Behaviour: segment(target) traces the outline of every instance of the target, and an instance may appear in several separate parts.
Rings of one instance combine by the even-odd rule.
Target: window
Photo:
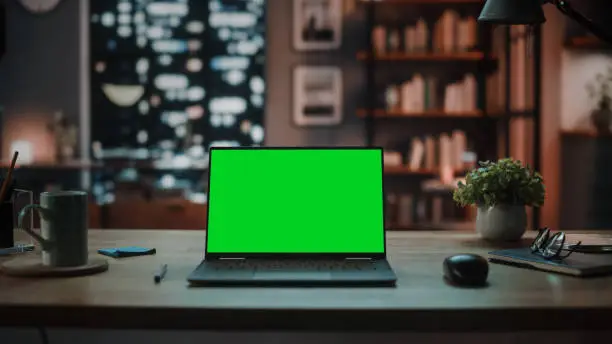
[[[160,188],[180,187],[192,190],[201,189],[202,172],[207,168],[209,146],[250,146],[263,144],[265,133],[263,122],[265,95],[265,0],[105,0],[90,2],[91,19],[90,40],[91,58],[91,122],[92,156],[104,162],[108,169],[94,174],[94,193],[100,201],[107,202],[114,200],[113,189],[117,178],[141,179],[143,173],[150,174]]]

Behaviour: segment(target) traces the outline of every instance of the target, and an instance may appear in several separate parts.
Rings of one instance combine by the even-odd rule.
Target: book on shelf
[[[441,29],[442,33],[441,37],[442,41],[441,47],[443,52],[450,53],[456,51],[457,25],[459,18],[459,14],[453,10],[448,9],[443,12],[441,19]]]
[[[476,20],[472,15],[465,18],[461,18],[459,13],[451,9],[446,9],[442,15],[434,24],[433,42],[432,46],[434,51],[444,53],[448,53],[473,50],[477,45],[477,24]]]
[[[373,28],[372,33],[372,39],[374,51],[374,55],[382,55],[386,53],[387,49],[387,31],[385,27],[381,25],[378,25]]]
[[[412,96],[414,104],[414,110],[422,113],[425,109],[425,81],[423,77],[419,74],[415,74],[413,78],[413,92]]]
[[[404,47],[405,53],[411,53],[416,51],[417,49],[417,34],[416,27],[412,26],[407,26],[404,30]]]
[[[391,166],[393,167],[402,166],[402,157],[401,153],[393,151],[384,151],[383,154],[383,162],[384,166]]]
[[[457,26],[457,50],[462,51],[469,51],[477,46],[477,23],[475,17],[467,17],[458,21]]]
[[[414,24],[405,26],[403,29],[392,28],[381,25],[377,25],[372,29],[371,36],[373,43],[373,47],[375,55],[382,55],[390,53],[396,53],[402,51],[407,54],[429,51],[440,53],[449,54],[455,52],[469,51],[475,48],[478,43],[477,22],[475,17],[471,16],[462,18],[458,12],[448,8],[430,27],[424,18],[419,18]]]
[[[425,79],[421,74],[415,74],[412,79],[406,81],[400,86],[401,90],[399,93],[400,98],[399,103],[400,108],[403,113],[422,113],[428,110],[432,110],[437,108],[437,82],[435,78],[429,78]],[[392,106],[389,102],[389,97],[386,104],[388,108]]]
[[[458,130],[454,130],[451,137],[453,153],[452,154],[453,159],[452,164],[455,170],[460,170],[464,168],[465,164],[465,153],[467,150],[467,140],[465,132]]]
[[[467,138],[465,132],[459,130],[455,130],[449,134],[443,133],[437,137],[430,135],[426,135],[422,137],[416,137],[412,139],[409,153],[408,154],[408,165],[411,170],[417,170],[421,169],[432,170],[448,173],[453,177],[455,172],[463,169],[468,166],[471,162],[467,162],[466,158],[470,156],[467,150]]]
[[[420,18],[416,24],[415,31],[416,49],[422,51],[427,50],[429,44],[428,43],[430,34],[428,26],[424,19]]]
[[[447,113],[453,113],[472,112],[477,111],[477,84],[475,76],[471,74],[466,74],[462,80],[446,85],[444,92],[443,104],[440,104],[438,93],[438,79],[434,77],[429,77],[425,78],[419,74],[415,74],[412,79],[407,80],[398,86],[392,85],[388,87],[385,92],[385,98],[386,108],[390,110],[399,109],[403,113],[422,113],[435,110],[442,108]]]
[[[444,100],[444,111],[448,113],[465,112],[472,112],[477,110],[476,97],[477,99],[477,83],[473,74],[466,74],[462,80],[447,85],[445,89]]]
[[[426,136],[424,140],[425,160],[425,168],[429,170],[434,170],[437,165],[437,161],[436,158],[438,154],[436,150],[437,146],[436,141],[433,136]]]
[[[438,92],[437,85],[438,85],[437,78],[433,77],[427,77],[425,84],[425,101],[424,99],[425,106],[425,110],[434,110],[439,108]]]
[[[440,135],[439,142],[440,142],[439,157],[440,162],[439,164],[440,178],[444,181],[450,181],[454,176],[453,155],[453,151],[451,139],[447,134],[444,133]]]
[[[404,50],[407,54],[426,51],[428,49],[429,33],[429,29],[424,19],[420,18],[415,25],[409,25],[405,27],[404,32]]]
[[[472,74],[466,74],[463,81],[462,86],[462,97],[463,101],[461,105],[463,111],[473,111],[477,109],[477,82],[475,76]]]
[[[409,162],[409,168],[412,170],[418,170],[423,167],[423,163],[425,150],[424,143],[418,138],[413,138],[411,145],[411,150]]]
[[[412,96],[413,92],[413,83],[411,79],[401,84],[399,93],[400,95],[400,100],[399,102],[401,111],[405,113],[412,112],[413,106]]]
[[[425,81],[423,77],[419,74],[415,74],[413,78],[403,83],[401,87],[400,98],[400,105],[402,113],[422,113],[425,109],[425,101],[426,103],[425,94],[426,96],[425,87]]]
[[[442,133],[439,137],[439,163],[441,168],[450,167],[452,168],[452,145],[451,140],[448,134]]]

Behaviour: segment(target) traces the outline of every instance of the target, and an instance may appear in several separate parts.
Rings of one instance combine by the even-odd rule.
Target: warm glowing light
[[[197,58],[191,58],[187,61],[186,66],[187,70],[191,72],[198,72],[202,70],[203,64],[202,60]]]
[[[194,34],[198,34],[203,32],[204,30],[204,23],[200,21],[192,21],[188,23],[187,23],[185,28],[186,28],[187,31]]]
[[[251,129],[251,136],[252,140],[256,143],[260,143],[263,141],[264,137],[264,130],[262,126],[258,125],[254,125]]]
[[[31,142],[26,140],[16,140],[11,143],[10,151],[15,152],[19,152],[19,163],[24,164],[31,164],[34,160],[34,155],[33,146]]]
[[[209,19],[211,27],[215,27],[228,26],[236,28],[248,28],[253,26],[257,24],[257,17],[251,13],[245,12],[218,12],[216,13],[210,13]]]
[[[202,106],[198,105],[194,105],[187,108],[186,111],[188,115],[189,119],[195,120],[201,118],[204,114],[204,109]]]
[[[189,100],[195,102],[203,100],[205,96],[205,89],[199,86],[194,86],[190,88],[189,88],[187,92],[189,93],[187,95]]]
[[[211,60],[211,67],[216,70],[221,70],[242,69],[247,69],[250,64],[250,60],[246,57],[219,56],[215,57]]]
[[[119,106],[124,107],[128,107],[132,106],[141,99],[144,93],[144,87],[141,85],[124,85],[104,84],[102,87],[103,92],[110,101]]]
[[[187,4],[183,3],[173,2],[152,2],[147,6],[147,10],[149,14],[156,16],[187,16],[189,8]]]
[[[159,90],[177,89],[184,88],[188,87],[189,83],[188,79],[185,75],[175,74],[161,74],[155,78],[155,85]]]
[[[246,101],[242,98],[238,97],[223,97],[219,98],[215,98],[211,99],[209,107],[211,112],[227,113],[234,114],[238,114],[243,113],[246,109],[247,105]]]

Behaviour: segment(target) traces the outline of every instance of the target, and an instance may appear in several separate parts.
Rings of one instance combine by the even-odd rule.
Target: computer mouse
[[[446,258],[443,263],[444,275],[445,277],[451,284],[459,286],[482,286],[486,284],[489,269],[489,265],[486,259],[480,255],[472,254],[457,254]]]

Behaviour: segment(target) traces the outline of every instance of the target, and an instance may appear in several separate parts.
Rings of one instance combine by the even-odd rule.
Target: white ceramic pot
[[[498,241],[515,241],[521,239],[526,230],[527,222],[526,206],[508,205],[497,205],[492,207],[478,207],[476,221],[476,230],[484,240]]]

